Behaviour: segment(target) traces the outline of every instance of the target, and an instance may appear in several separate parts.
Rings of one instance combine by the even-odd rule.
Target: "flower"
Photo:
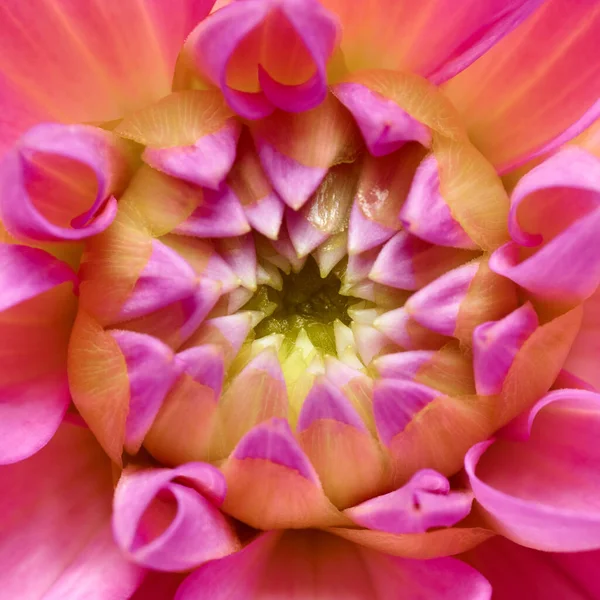
[[[600,383],[595,365],[598,329],[600,157],[600,64],[596,58],[600,15],[597,5],[560,0],[462,1],[235,0],[230,2],[124,0],[99,3],[64,0],[30,4],[6,0],[0,10],[2,113],[0,117],[0,405],[2,506],[0,598],[176,598],[427,598],[600,597],[594,574],[600,542],[596,440],[600,429]]]

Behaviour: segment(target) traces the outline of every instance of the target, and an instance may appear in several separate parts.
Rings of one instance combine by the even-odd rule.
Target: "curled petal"
[[[583,551],[600,547],[600,512],[596,499],[598,494],[596,473],[599,459],[596,442],[600,429],[600,395],[582,390],[560,390],[548,394],[534,406],[528,416],[526,441],[499,439],[480,443],[472,448],[465,457],[465,466],[476,498],[486,511],[495,529],[519,544],[548,551]]]
[[[172,176],[216,190],[229,171],[235,159],[237,141],[242,127],[233,117],[233,112],[227,108],[220,93],[213,90],[188,90],[181,92],[176,92],[162,99],[156,104],[129,115],[117,127],[114,132],[146,146],[141,158],[149,165]]]
[[[293,112],[306,111],[320,104],[327,94],[325,65],[334,48],[338,34],[336,19],[315,0],[278,3],[271,0],[254,0],[249,2],[234,2],[216,11],[196,28],[187,41],[187,50],[193,63],[203,76],[220,88],[229,105],[244,118],[255,119],[265,117],[276,107]]]
[[[235,597],[241,584],[247,599],[274,597],[289,598],[295,595],[300,598],[320,597],[345,598],[356,600],[383,600],[390,597],[390,590],[400,590],[408,598],[430,598],[434,600],[450,600],[459,588],[464,600],[489,600],[492,591],[486,580],[473,569],[460,561],[449,558],[426,561],[410,560],[387,555],[368,548],[357,546],[329,533],[317,531],[289,531],[282,534],[271,532],[262,534],[239,553],[203,566],[192,574],[179,589],[175,600],[222,600]]]
[[[511,279],[529,291],[545,299],[571,304],[584,300],[592,294],[600,281],[600,274],[597,245],[594,241],[600,222],[600,161],[586,151],[573,147],[561,151],[525,175],[513,191],[510,219],[510,229],[514,242],[510,242],[497,250],[490,259],[490,265],[493,270]],[[536,250],[522,249],[518,246],[541,246]]]
[[[174,469],[149,469],[125,471],[116,487],[113,508],[113,533],[118,544],[135,562],[154,569],[169,571],[182,571],[195,567],[204,562],[230,554],[239,548],[239,543],[229,524],[219,509],[224,499],[226,490],[224,478],[216,468],[204,463],[188,463]]]
[[[366,528],[398,534],[409,533],[422,533],[433,527],[449,527],[461,520],[470,512],[473,499],[472,493],[451,491],[447,478],[432,470],[422,470],[417,473],[402,487],[390,493],[369,500],[344,511],[353,521]]]
[[[492,395],[500,392],[506,375],[517,353],[527,339],[538,326],[538,317],[531,304],[527,303],[501,320],[482,324],[476,327],[473,333],[473,366],[477,393],[483,395]]]
[[[448,83],[445,91],[461,113],[474,143],[500,172],[505,172],[538,155],[560,146],[583,131],[599,116],[600,105],[597,101],[600,93],[599,66],[593,59],[596,53],[596,41],[600,33],[600,11],[597,6],[585,3],[575,6],[568,0],[552,0],[541,5],[530,18],[503,39],[479,60]],[[512,85],[506,85],[509,77]]]
[[[114,195],[120,193],[125,185],[129,170],[128,158],[122,145],[114,134],[94,127],[82,125],[40,124],[29,130],[5,158],[1,166],[0,175],[3,192],[0,204],[2,220],[8,231],[18,239],[44,241],[80,240],[94,235],[106,229],[115,218],[117,207]]]
[[[296,441],[286,421],[282,419],[273,419],[256,426],[243,437],[222,467],[227,483],[227,495],[224,505],[225,512],[259,529],[300,528],[322,525],[342,524],[346,521],[329,502],[323,492],[317,475],[309,460]]]

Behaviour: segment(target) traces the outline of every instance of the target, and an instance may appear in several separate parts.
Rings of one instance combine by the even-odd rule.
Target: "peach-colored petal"
[[[600,33],[600,8],[593,3],[586,2],[574,4],[568,0],[551,0],[545,3],[518,28],[508,35],[486,54],[446,85],[446,92],[462,114],[472,140],[497,169],[505,171],[576,136],[597,118],[600,105],[597,101],[600,91],[599,65],[595,59],[597,52],[597,40]]]
[[[177,0],[168,4],[134,0],[98,2],[80,2],[76,0],[46,0],[32,4],[11,0],[1,4],[0,37],[6,42],[0,63],[0,88],[3,106],[0,128],[0,154],[27,128],[40,121],[52,120],[70,123],[111,121],[160,98],[170,91],[177,54],[186,37],[197,23],[207,15],[214,3],[210,0]]]

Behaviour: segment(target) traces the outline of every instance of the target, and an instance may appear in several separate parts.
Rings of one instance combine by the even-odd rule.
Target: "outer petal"
[[[108,227],[116,215],[116,200],[113,196],[121,192],[126,183],[130,165],[123,145],[112,133],[86,125],[40,124],[28,131],[19,141],[17,145],[4,159],[1,165],[0,180],[3,190],[0,202],[0,213],[7,230],[18,239],[41,241],[79,240],[97,234]]]
[[[484,508],[495,529],[519,544],[539,549],[554,551],[583,551],[600,547],[600,507],[597,501],[598,494],[596,473],[600,459],[595,441],[600,433],[600,395],[582,390],[560,390],[551,393],[537,403],[531,411],[527,422],[528,438],[523,441],[508,439],[484,442],[473,447],[466,455],[465,465],[476,499]]]
[[[215,12],[194,30],[186,46],[191,61],[203,76],[220,88],[230,106],[245,118],[253,119],[265,117],[276,107],[294,112],[300,112],[317,106],[327,94],[325,65],[334,48],[338,34],[336,19],[315,0],[290,0],[280,3],[269,0],[253,0],[231,3]]]
[[[600,115],[600,105],[597,101],[600,93],[600,67],[595,59],[600,28],[600,8],[594,3],[573,3],[568,0],[551,0],[546,2],[520,27],[507,36],[474,64],[447,84],[446,91],[462,114],[472,140],[499,171],[505,171],[564,143],[588,127]]]
[[[600,583],[596,575],[600,559],[600,553],[596,551],[572,553],[554,553],[535,551],[516,544],[499,536],[497,536],[465,554],[462,558],[482,573],[491,584],[494,592],[494,598],[501,600],[545,600],[553,597],[568,600],[584,600],[598,597],[600,593]]]
[[[3,566],[0,578],[3,598],[25,598],[33,600],[73,600],[83,597],[94,599],[111,598],[122,600],[128,599],[143,578],[143,569],[128,562],[113,542],[109,526],[112,490],[110,462],[87,430],[73,425],[64,424],[50,443],[35,456],[15,465],[0,467],[0,476],[3,492],[0,502],[3,518],[0,527],[0,561]]]
[[[460,561],[453,559],[418,561],[393,557],[365,548],[361,548],[321,531],[285,532],[280,538],[272,533],[264,534],[236,555],[203,566],[188,578],[178,591],[177,600],[196,600],[244,597],[250,599],[268,598],[344,598],[350,600],[391,600],[398,597],[398,590],[406,599],[429,598],[436,600],[455,598],[458,589],[465,600],[488,600],[492,589],[482,576]]]
[[[74,309],[74,298],[71,284],[76,282],[75,275],[68,265],[41,250],[16,245],[0,244],[0,337],[2,341],[0,354],[0,463],[10,463],[30,456],[46,444],[58,427],[71,399],[66,378],[66,352],[70,325]]]
[[[496,0],[483,4],[476,1],[462,2],[458,5],[448,0],[428,0],[417,5],[407,0],[369,0],[361,11],[356,11],[354,3],[344,0],[322,0],[323,4],[339,16],[344,31],[341,46],[349,70],[368,68],[382,68],[414,72],[439,84],[461,71],[520,23],[539,5],[540,1]]]
[[[113,529],[116,541],[137,563],[156,569],[170,571],[188,570],[208,560],[219,558],[237,550],[239,543],[228,522],[219,510],[226,491],[224,478],[216,468],[204,463],[187,463],[175,469],[145,469],[137,471],[124,471],[115,492],[113,511]]]
[[[15,0],[2,3],[2,17],[0,21],[0,37],[6,42],[0,72],[0,96],[3,100],[0,121],[0,155],[27,128],[40,121],[55,120],[65,122],[97,122],[114,120],[163,96],[170,91],[176,57],[186,37],[197,23],[209,13],[213,0],[176,0],[170,3],[130,0],[108,0],[102,3],[80,2],[76,0],[45,0],[34,5]]]

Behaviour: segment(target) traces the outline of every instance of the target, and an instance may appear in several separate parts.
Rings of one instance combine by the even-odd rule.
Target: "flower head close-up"
[[[1,0],[0,16],[0,600],[600,600],[600,1],[584,0]]]

